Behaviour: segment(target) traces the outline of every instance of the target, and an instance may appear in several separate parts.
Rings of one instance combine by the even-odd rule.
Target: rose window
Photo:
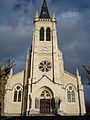
[[[43,72],[47,72],[51,70],[51,63],[49,61],[46,60],[42,61],[39,65],[39,70]]]

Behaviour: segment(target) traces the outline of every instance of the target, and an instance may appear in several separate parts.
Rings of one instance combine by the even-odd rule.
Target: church
[[[14,75],[12,73],[12,69],[11,71],[5,87],[4,108],[4,115],[7,116],[24,116],[22,115],[28,116],[41,114],[46,115],[44,114],[50,115],[48,114],[55,115],[68,116],[72,116],[85,115],[86,111],[85,107],[84,90],[79,73],[78,68],[76,71],[76,76],[64,70],[64,62],[63,55],[61,51],[58,47],[58,40],[56,22],[56,18],[54,12],[51,18],[46,1],[47,0],[43,0],[43,2],[40,14],[36,13],[34,20],[34,25],[32,41],[32,45],[31,49],[27,51],[25,70],[22,71]]]

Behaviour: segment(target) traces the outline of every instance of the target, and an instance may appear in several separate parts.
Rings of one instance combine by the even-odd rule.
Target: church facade
[[[34,20],[34,25],[33,34],[32,45],[31,50],[28,50],[27,53],[26,62],[26,66],[25,71],[23,71],[14,75],[10,74],[10,75],[7,81],[6,88],[4,103],[4,115],[9,116],[14,115],[24,115],[28,116],[34,114],[49,114],[70,115],[85,115],[86,111],[85,109],[84,92],[83,86],[81,82],[81,78],[78,70],[78,68],[76,72],[76,76],[64,70],[64,66],[63,55],[61,51],[58,47],[58,40],[57,36],[56,19],[54,13],[51,19],[47,5],[46,1],[44,0],[42,6],[40,15],[39,16],[37,11]]]

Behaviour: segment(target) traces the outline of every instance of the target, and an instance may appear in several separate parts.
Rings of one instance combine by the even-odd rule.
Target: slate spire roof
[[[43,0],[43,4],[41,10],[41,12],[39,18],[44,19],[50,19],[50,16],[47,5],[46,0]]]

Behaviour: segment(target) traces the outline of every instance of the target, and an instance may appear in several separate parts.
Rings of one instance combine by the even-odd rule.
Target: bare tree
[[[4,115],[4,99],[5,91],[5,87],[8,77],[10,73],[11,68],[12,68],[15,66],[14,61],[15,60],[12,61],[8,60],[6,64],[7,65],[1,65],[0,68],[0,116],[3,115]]]
[[[90,84],[90,66],[86,65],[82,65],[83,69],[84,68],[87,78],[89,82],[89,86]]]

